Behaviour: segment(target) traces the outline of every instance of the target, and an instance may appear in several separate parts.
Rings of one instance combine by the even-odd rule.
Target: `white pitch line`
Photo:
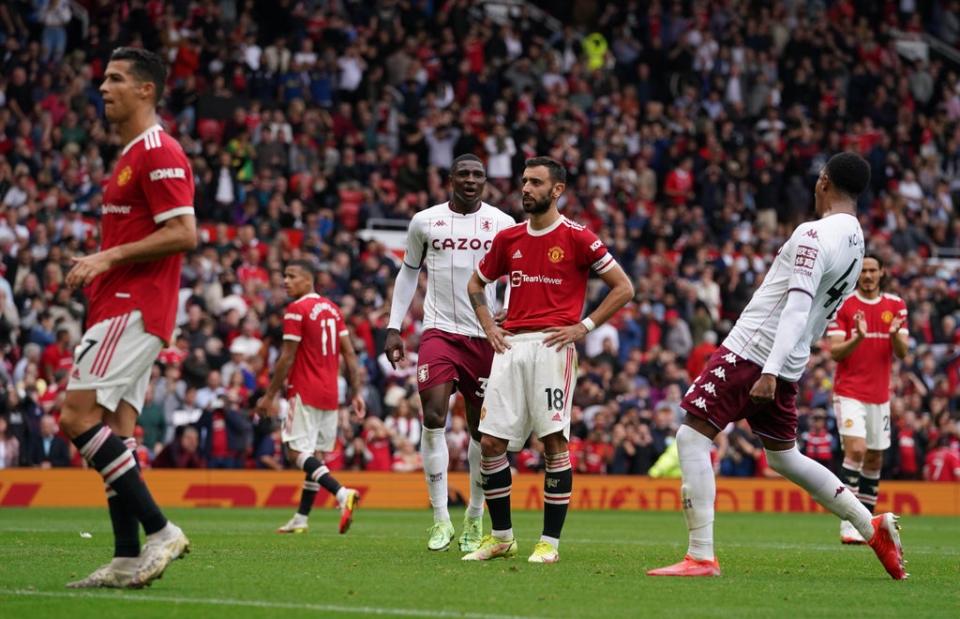
[[[380,616],[425,617],[440,619],[537,619],[532,616],[524,616],[463,612],[364,606],[353,606],[325,604],[290,603],[250,600],[234,600],[211,598],[199,598],[168,596],[140,595],[117,593],[112,595],[81,592],[60,592],[36,591],[16,589],[10,590],[0,589],[0,595],[8,595],[24,597],[36,597],[82,599],[92,599],[100,601],[151,602],[174,604],[193,604],[230,607],[243,607],[338,613],[351,613]]]

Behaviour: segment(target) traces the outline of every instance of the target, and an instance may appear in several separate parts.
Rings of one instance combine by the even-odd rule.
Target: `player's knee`
[[[430,406],[425,406],[423,411],[424,427],[431,429],[445,428],[446,423],[446,410],[441,411],[434,407]]]
[[[59,422],[59,426],[67,437],[72,439],[82,434],[94,426],[100,421],[99,410],[95,403],[91,406],[74,392],[68,392],[61,409],[61,416]]]
[[[855,445],[853,446],[848,446],[845,450],[845,458],[849,459],[858,464],[865,464],[866,448],[862,445]]]
[[[481,439],[481,452],[483,456],[488,457],[498,456],[506,452],[508,442],[500,438],[487,435],[483,435]]]
[[[877,470],[882,468],[883,460],[883,451],[867,450],[863,458],[863,469],[870,470]]]

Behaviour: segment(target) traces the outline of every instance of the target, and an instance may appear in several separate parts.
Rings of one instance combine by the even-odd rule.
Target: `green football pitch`
[[[840,546],[836,519],[823,515],[719,514],[716,534],[723,577],[710,579],[666,579],[645,577],[644,570],[681,559],[685,546],[685,527],[677,513],[571,512],[565,529],[559,565],[532,565],[525,561],[540,530],[540,513],[516,512],[514,523],[520,546],[518,558],[481,563],[461,563],[459,552],[431,553],[425,549],[429,512],[359,510],[352,530],[343,537],[336,533],[337,513],[316,509],[308,535],[274,535],[273,530],[291,515],[285,510],[196,509],[170,510],[169,515],[187,532],[194,546],[190,555],[172,565],[162,579],[144,591],[70,591],[63,584],[86,574],[110,557],[112,541],[105,509],[4,509],[0,511],[0,615],[6,619],[52,617],[229,617],[233,618],[297,616],[361,617],[366,616],[503,618],[510,617],[769,617],[773,616],[960,617],[960,518],[905,517],[902,535],[911,578],[904,582],[891,581],[868,548]],[[457,525],[463,512],[454,512]]]

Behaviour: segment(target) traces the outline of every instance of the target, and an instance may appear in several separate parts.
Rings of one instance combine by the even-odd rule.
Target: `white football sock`
[[[559,547],[559,539],[557,538],[544,535],[541,535],[540,540],[541,541],[549,543],[557,551]]]
[[[483,517],[484,505],[484,494],[482,485],[481,466],[481,447],[479,442],[471,438],[468,449],[468,460],[470,484],[470,488],[469,501],[467,509],[467,516],[471,518]]]
[[[348,495],[349,489],[345,487],[341,486],[341,487],[337,492],[335,496],[338,503],[342,507],[345,503],[346,499]]]
[[[434,513],[434,522],[448,522],[450,519],[448,511],[448,490],[447,473],[449,461],[449,457],[444,428],[424,428],[422,434],[421,451],[425,478],[427,483],[430,500]]]
[[[842,519],[850,521],[867,541],[873,536],[872,515],[833,473],[815,461],[805,456],[795,446],[789,450],[779,451],[765,450],[769,465],[780,474],[803,488],[821,505]]]
[[[712,440],[689,426],[682,424],[677,433],[676,438],[682,475],[682,503],[689,533],[688,555],[699,560],[714,560],[713,535],[714,507],[716,492],[716,483],[710,457]]]

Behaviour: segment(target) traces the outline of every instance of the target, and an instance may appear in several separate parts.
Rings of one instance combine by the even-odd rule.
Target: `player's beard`
[[[530,215],[539,215],[545,213],[549,209],[552,202],[552,197],[548,196],[539,200],[530,196],[529,202],[525,197],[522,201],[524,212]]]

